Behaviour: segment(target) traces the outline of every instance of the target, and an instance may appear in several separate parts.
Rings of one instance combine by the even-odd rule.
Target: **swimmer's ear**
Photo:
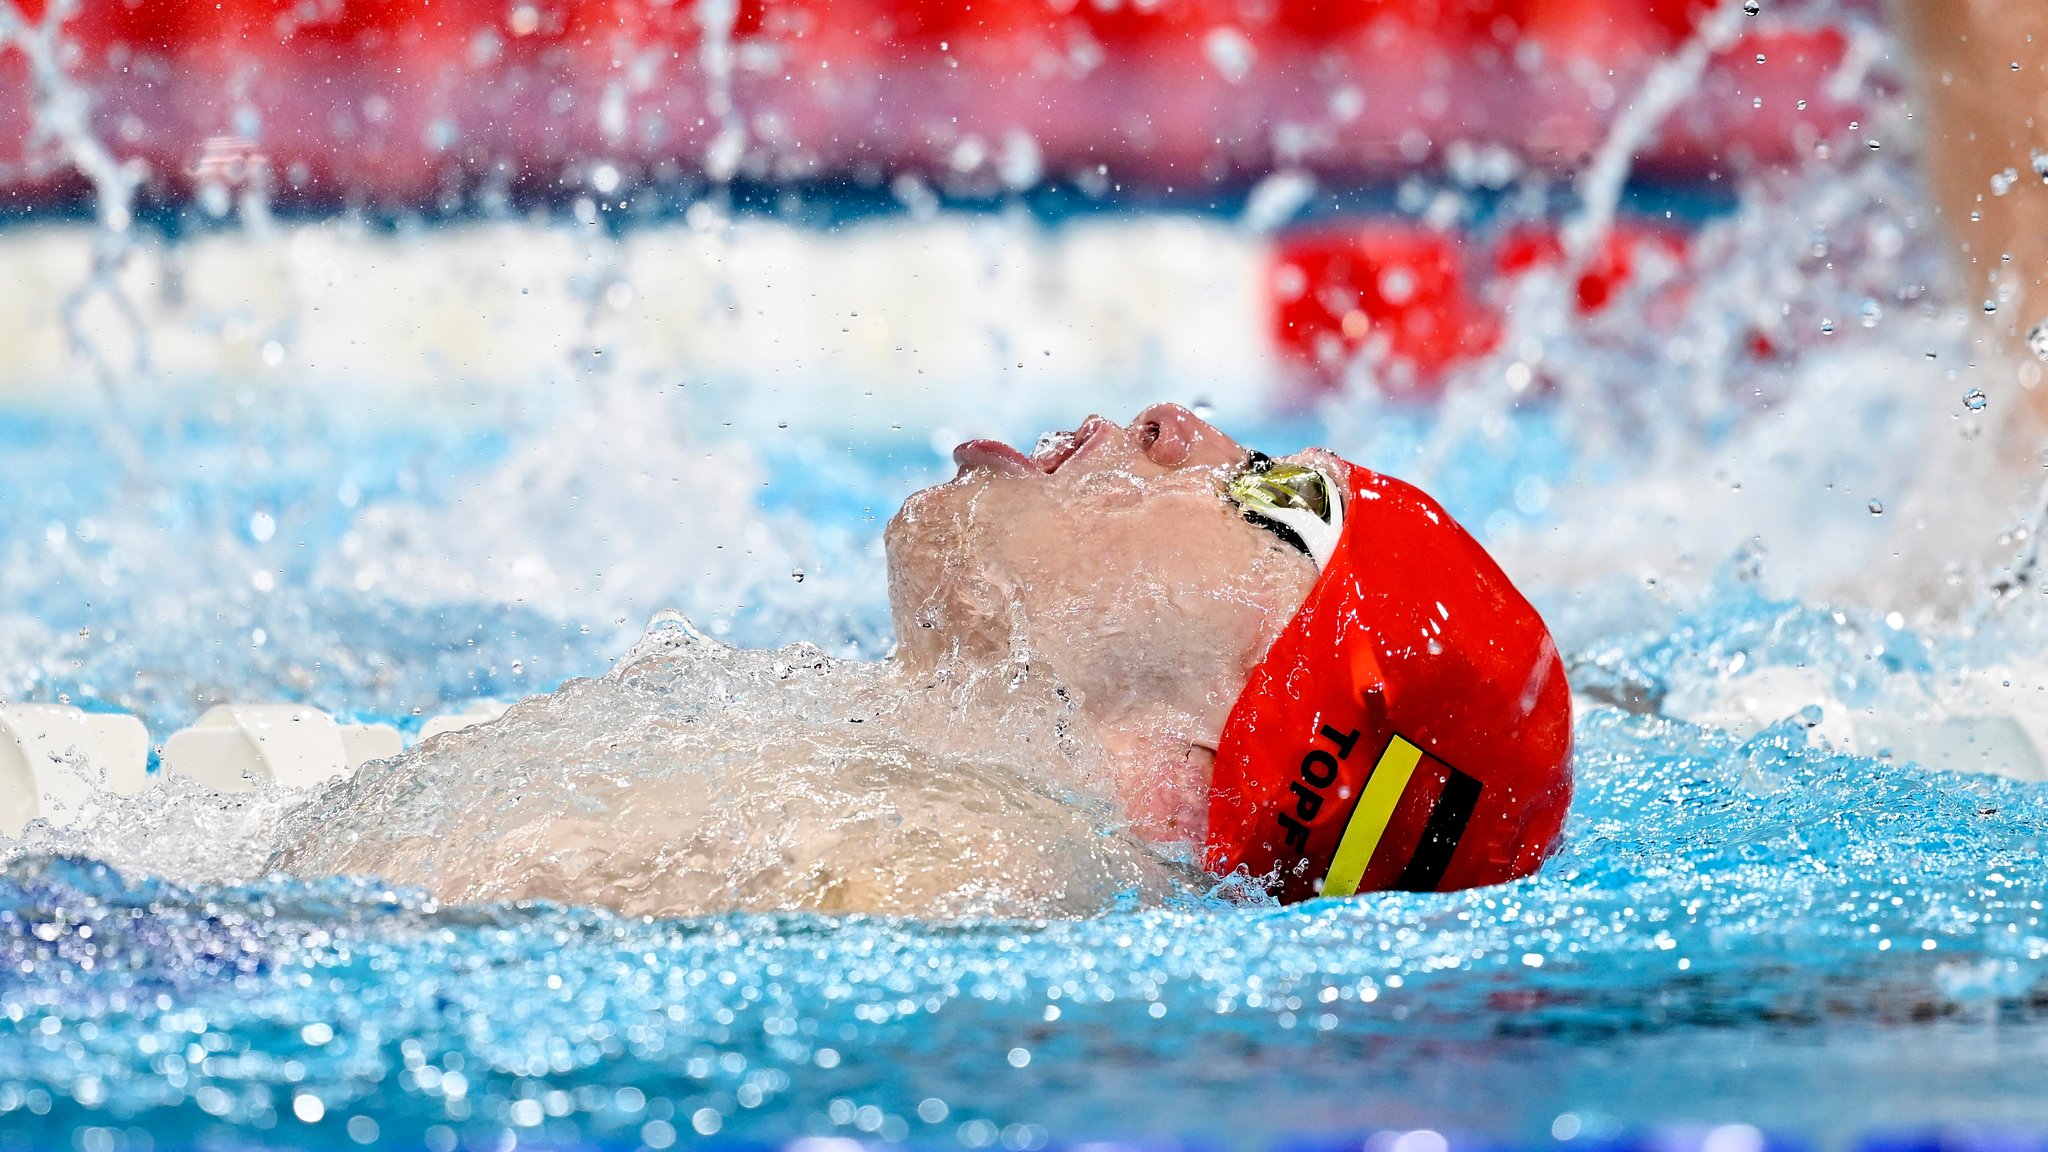
[[[1138,715],[1126,716],[1097,730],[1113,783],[1132,832],[1144,839],[1162,842],[1193,840],[1201,836],[1208,806],[1208,788],[1215,760],[1213,737],[1201,732],[1194,718],[1174,710],[1148,709]]]

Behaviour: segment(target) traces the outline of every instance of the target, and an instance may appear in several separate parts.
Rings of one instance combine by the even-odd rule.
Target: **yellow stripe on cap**
[[[1393,737],[1378,762],[1347,825],[1321,889],[1322,896],[1347,897],[1355,894],[1385,831],[1423,755],[1420,748],[1397,734]]]

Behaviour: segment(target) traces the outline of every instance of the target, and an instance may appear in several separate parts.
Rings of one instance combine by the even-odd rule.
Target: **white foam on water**
[[[61,828],[37,819],[15,840],[0,835],[0,862],[46,854],[86,856],[138,876],[156,876],[180,884],[231,884],[247,882],[265,874],[286,815],[310,799],[310,791],[269,784],[234,793],[222,793],[192,779],[174,774],[157,774],[147,792],[127,797],[101,788]]]

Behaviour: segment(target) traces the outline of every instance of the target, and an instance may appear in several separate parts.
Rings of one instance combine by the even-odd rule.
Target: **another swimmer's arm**
[[[2036,164],[2048,165],[2048,0],[1893,0],[1890,12],[1915,51],[1931,184],[1944,227],[1957,248],[1962,287],[1972,302],[1996,301],[1999,311],[1984,318],[2013,351],[2024,352],[2027,331],[2048,317],[2048,185]],[[2034,391],[2034,411],[2048,419],[2048,386]]]

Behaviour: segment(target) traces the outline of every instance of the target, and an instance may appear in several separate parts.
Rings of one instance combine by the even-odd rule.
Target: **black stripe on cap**
[[[1479,780],[1444,764],[1449,775],[1436,804],[1427,820],[1416,852],[1392,886],[1392,890],[1415,891],[1435,891],[1448,867],[1476,806],[1482,787]]]

